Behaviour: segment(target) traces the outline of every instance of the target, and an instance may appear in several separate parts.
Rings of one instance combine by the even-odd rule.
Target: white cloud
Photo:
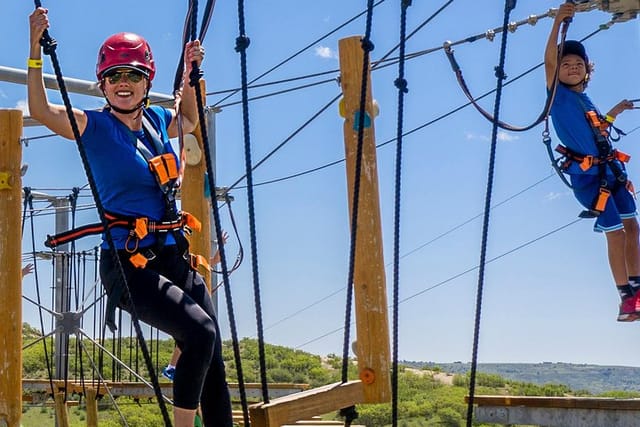
[[[513,134],[502,131],[498,131],[497,136],[497,140],[500,142],[506,142],[518,140],[519,138],[518,136]],[[488,135],[476,134],[471,132],[465,131],[465,139],[470,140],[491,141],[491,137]]]
[[[548,201],[552,201],[568,195],[570,193],[566,192],[548,192],[544,197],[545,200]]]
[[[6,99],[7,97],[6,93],[0,89],[0,99]]]
[[[333,58],[337,58],[337,54],[330,48],[325,46],[317,46],[315,49],[315,54],[320,57],[323,58],[329,59]]]
[[[502,141],[506,142],[518,140],[519,138],[518,136],[508,133],[504,131],[498,131],[497,136],[498,141]]]
[[[465,134],[465,138],[468,140],[475,140],[488,141],[490,140],[488,136],[475,134],[471,132],[466,131]]]
[[[28,116],[29,114],[28,105],[26,100],[19,100],[16,105],[15,108],[22,110],[24,116]]]

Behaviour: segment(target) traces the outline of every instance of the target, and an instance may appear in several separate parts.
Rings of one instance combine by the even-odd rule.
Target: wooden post
[[[22,149],[20,141],[23,123],[21,110],[12,110],[0,109],[0,295],[0,311],[2,318],[0,325],[0,426],[19,426],[22,412],[22,393],[21,386],[22,364],[22,303],[21,250],[21,176],[20,172]]]
[[[200,233],[195,233],[189,237],[190,243],[190,252],[201,255],[209,261],[211,257],[211,247],[210,243],[211,229],[210,210],[208,202],[204,195],[204,187],[206,168],[205,156],[202,137],[199,126],[193,131],[193,133],[185,136],[185,148],[187,152],[186,164],[182,183],[181,194],[181,206],[183,210],[189,212],[197,217],[202,222],[202,229]],[[211,271],[201,267],[199,271],[204,277],[208,287],[211,291]],[[201,93],[205,94],[205,83],[203,79],[201,82]]]
[[[98,408],[96,394],[97,396],[96,390],[92,388],[87,388],[86,391],[85,402],[86,406],[87,422],[87,427],[98,427]]]
[[[54,397],[55,403],[55,407],[57,427],[69,427],[68,415],[66,402],[64,400],[64,392],[56,392]]]
[[[357,352],[360,378],[364,386],[365,403],[377,403],[390,401],[390,354],[386,288],[382,243],[382,236],[376,158],[374,123],[375,112],[371,89],[370,73],[367,72],[367,86],[360,186],[354,273],[354,289],[357,332]],[[362,85],[363,55],[360,35],[339,40],[339,52],[341,72],[341,84],[344,96],[340,103],[340,111],[344,119],[344,132],[350,214],[353,210],[353,197],[358,138],[358,118]]]

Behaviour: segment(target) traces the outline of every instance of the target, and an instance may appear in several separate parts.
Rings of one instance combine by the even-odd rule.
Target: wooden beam
[[[97,381],[86,380],[84,384],[79,381],[52,380],[54,392],[63,391],[73,394],[83,394],[86,387],[96,388],[97,393],[101,395],[106,394],[105,385],[114,397],[124,396],[141,399],[153,399],[155,395],[153,390],[145,384],[140,382],[114,382],[108,381],[99,385]],[[27,396],[42,396],[42,400],[46,400],[47,396],[51,394],[51,384],[49,380],[41,379],[23,379],[23,401],[29,401]],[[275,398],[301,392],[309,388],[308,384],[277,383],[269,385],[270,395]],[[261,383],[244,383],[247,398],[256,401],[262,398]],[[173,387],[171,382],[161,382],[160,385],[163,395],[172,398]],[[229,389],[232,399],[239,401],[240,397],[237,383],[229,383]]]
[[[19,426],[22,412],[21,391],[22,353],[22,299],[21,254],[21,195],[22,187],[20,170],[22,153],[20,138],[22,131],[22,110],[0,109],[0,295],[0,311],[2,318],[0,325],[0,425]]]
[[[360,378],[363,382],[365,403],[389,402],[391,398],[390,383],[390,352],[385,273],[384,266],[375,142],[374,119],[376,114],[372,97],[370,72],[367,72],[367,84],[360,184],[354,274],[354,287],[357,337],[356,348]],[[344,118],[344,135],[349,195],[350,219],[353,208],[353,198],[358,139],[359,116],[364,56],[359,35],[339,40],[339,52],[341,72],[341,83],[344,97],[341,101],[340,110]]]
[[[600,427],[605,426],[628,427],[636,427],[640,418],[640,399],[623,399],[580,397],[483,396],[477,396],[473,398],[475,404],[474,417],[476,421],[506,425],[542,425],[550,427]]]
[[[474,396],[474,404],[481,406],[523,406],[545,408],[564,408],[597,409],[633,410],[640,411],[640,399],[623,399],[605,398],[583,397],[555,397],[533,396],[514,396],[492,395]],[[468,402],[468,396],[464,399]]]
[[[211,255],[211,226],[209,205],[204,195],[204,184],[206,168],[202,136],[199,125],[192,133],[185,136],[185,146],[187,150],[187,159],[181,189],[181,208],[197,217],[202,222],[202,228],[200,232],[195,232],[189,237],[190,245],[190,252],[197,255],[202,255],[209,262]],[[199,271],[204,277],[208,287],[211,291],[211,271],[200,266]],[[201,94],[206,94],[206,86],[204,80],[200,80]]]
[[[98,410],[97,397],[96,390],[92,388],[86,388],[86,403],[87,423],[87,427],[98,427]]]
[[[250,406],[251,427],[278,427],[315,416],[324,414],[362,402],[363,398],[363,384],[358,380],[345,383],[336,383],[272,400],[266,404],[262,403]]]
[[[57,427],[69,427],[69,423],[67,407],[66,403],[64,400],[64,392],[59,392],[55,394],[55,403],[56,423]]]

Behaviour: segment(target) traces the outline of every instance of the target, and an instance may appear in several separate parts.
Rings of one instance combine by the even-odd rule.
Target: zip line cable
[[[406,48],[401,44],[405,43],[432,20],[436,17],[450,5],[455,0],[447,0],[440,8],[424,21],[409,34],[404,36],[398,44],[391,49],[372,65],[372,70],[374,70],[378,64],[383,62],[395,51],[402,46],[402,50]],[[407,55],[403,52],[399,53],[399,61],[394,61],[397,62],[401,61],[403,62],[407,59]],[[411,3],[411,0],[401,0],[401,4],[403,8],[403,13],[406,8],[405,4],[408,2]],[[406,22],[402,24],[406,28]]]
[[[401,255],[399,259],[403,259],[431,244],[462,228],[462,227],[483,216],[482,212],[452,227],[426,242],[411,250]],[[345,288],[343,287],[309,304],[303,308],[280,319],[274,322],[269,328],[274,327],[302,313],[307,310],[312,308],[332,297],[345,290]],[[536,186],[555,176],[555,173],[551,173],[529,186],[515,193],[498,203],[492,206],[492,210],[506,204],[517,197],[527,192]],[[385,264],[388,266],[391,264]]]
[[[346,158],[342,158],[323,165],[279,178],[275,178],[270,180],[254,184],[254,186],[266,185],[275,183],[302,176],[308,174],[317,172],[324,169],[344,162]],[[423,129],[443,119],[448,117],[469,106],[473,105],[473,101],[469,101],[431,120],[408,131],[403,134],[404,137]],[[509,81],[504,83],[504,87],[517,81],[541,67],[545,63],[541,62],[526,70]],[[480,100],[496,92],[496,90],[492,89],[473,99],[476,101]],[[376,145],[377,149],[396,141],[395,137]],[[585,40],[597,34],[600,30],[596,30],[585,37],[581,40]],[[242,186],[235,186],[240,182],[235,182],[237,184],[228,188],[245,188]]]
[[[368,12],[368,11],[366,10],[351,18],[329,32],[310,43],[271,68],[249,82],[248,81],[247,86],[253,83],[277,69],[310,48],[314,46],[319,42],[323,40],[349,24]],[[213,104],[212,107],[216,107],[224,101],[238,92],[243,89],[235,90],[230,94]],[[378,0],[373,7],[377,6],[386,1],[387,0]]]
[[[490,264],[546,238],[582,221],[583,220],[579,218],[560,226],[535,238],[521,244],[492,258],[486,260],[486,264]],[[465,275],[478,270],[480,266],[476,265],[460,272],[441,281],[419,291],[400,300],[398,304],[403,304],[439,287],[449,284],[453,281]],[[313,339],[296,346],[293,348],[298,349],[318,341],[342,330],[342,327],[338,327]]]

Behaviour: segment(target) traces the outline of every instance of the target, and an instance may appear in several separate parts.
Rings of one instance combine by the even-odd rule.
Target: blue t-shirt
[[[97,186],[97,191],[104,208],[108,212],[133,217],[147,217],[151,220],[161,220],[165,212],[165,201],[164,196],[146,160],[136,147],[137,141],[136,135],[108,111],[94,111],[86,110],[87,125],[81,139]],[[163,107],[153,106],[146,110],[153,125],[163,141],[165,152],[173,154],[178,162],[167,135],[167,129],[172,117],[171,112]],[[129,231],[120,227],[114,227],[110,231],[117,249],[124,249]],[[139,242],[139,247],[146,247],[155,243],[155,236],[151,233]],[[103,235],[102,247],[106,249],[108,246]],[[169,235],[166,244],[176,243]]]
[[[564,85],[559,83],[556,92],[551,109],[551,115],[554,128],[557,135],[563,145],[575,152],[584,155],[598,156],[599,152],[595,143],[594,134],[593,130],[587,120],[586,115],[586,111],[596,110],[595,106],[587,95],[583,92],[576,92],[571,90]],[[572,162],[567,171],[570,174],[583,174],[598,175],[598,167],[592,167],[586,171],[583,171],[576,162]],[[607,168],[608,173],[610,174],[609,168]]]

